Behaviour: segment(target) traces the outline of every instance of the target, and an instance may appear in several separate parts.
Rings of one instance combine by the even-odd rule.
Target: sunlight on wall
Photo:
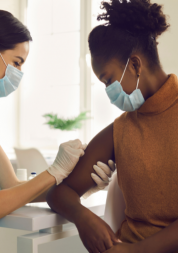
[[[58,148],[59,140],[63,140],[64,133],[59,130],[53,130],[44,124],[45,120],[42,116],[46,113],[54,113],[61,117],[67,118],[79,115],[80,91],[79,81],[80,71],[79,65],[80,49],[80,0],[67,0],[69,1],[55,0],[51,1],[47,0],[31,0],[28,5],[27,14],[28,14],[27,25],[32,34],[33,40],[31,47],[29,58],[26,65],[24,83],[22,90],[21,103],[20,143],[22,147],[29,146],[35,146],[39,148]],[[75,131],[72,136],[73,139],[78,138],[79,132]],[[70,137],[66,133],[66,142]]]

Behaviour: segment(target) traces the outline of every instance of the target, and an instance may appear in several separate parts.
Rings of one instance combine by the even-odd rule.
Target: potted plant
[[[87,115],[88,112],[82,112],[76,117],[67,119],[63,118],[59,118],[57,114],[56,114],[49,113],[42,116],[45,117],[47,121],[45,124],[49,125],[49,127],[53,129],[57,129],[61,130],[61,132],[59,136],[58,144],[68,141],[68,140],[78,138],[77,134],[77,130],[82,128],[82,122],[85,120],[89,119],[89,117]]]

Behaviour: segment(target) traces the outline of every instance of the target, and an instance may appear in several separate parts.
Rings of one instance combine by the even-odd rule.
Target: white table
[[[38,253],[38,245],[60,239],[67,237],[73,236],[78,234],[76,227],[71,223],[58,214],[52,212],[47,203],[37,203],[32,205],[34,206],[27,205],[18,209],[0,220],[0,227],[10,228],[15,229],[31,231],[36,231],[33,233],[24,235],[17,238],[17,253]],[[100,217],[104,215],[105,205],[106,201],[107,193],[106,191],[101,191],[94,194],[87,199],[81,201],[84,206],[88,208],[94,213]]]

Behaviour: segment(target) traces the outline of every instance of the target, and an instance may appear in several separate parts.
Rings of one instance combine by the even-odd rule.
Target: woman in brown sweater
[[[162,69],[157,50],[157,37],[167,30],[169,26],[166,21],[166,17],[162,11],[162,7],[157,4],[151,4],[149,0],[112,0],[108,2],[102,2],[102,7],[106,12],[98,16],[98,20],[105,20],[106,24],[95,27],[89,37],[89,45],[91,53],[93,70],[96,75],[106,86],[106,91],[112,103],[126,112],[121,115],[116,121],[98,134],[88,145],[85,156],[81,159],[69,177],[59,186],[53,188],[48,195],[48,202],[54,210],[76,224],[81,238],[88,251],[93,253],[104,252],[141,252],[162,253],[178,251],[178,238],[177,234],[178,228],[178,147],[178,79],[174,74],[168,75]],[[92,165],[98,160],[105,162],[110,159],[115,160],[117,165],[118,182],[123,194],[126,205],[125,213],[126,217],[116,235],[124,243],[117,243],[111,230],[106,223],[80,204],[80,196],[94,185],[89,173],[93,172]]]

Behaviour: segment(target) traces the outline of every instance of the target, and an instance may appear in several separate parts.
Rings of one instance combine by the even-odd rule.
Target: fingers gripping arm
[[[110,183],[112,180],[113,174],[116,168],[115,163],[111,160],[109,160],[108,163],[108,165],[101,162],[97,162],[97,165],[94,165],[93,168],[97,174],[97,175],[93,173],[91,175],[92,179],[94,180],[97,185],[88,191],[81,197],[86,198],[87,198],[94,193],[95,193],[106,188]]]

